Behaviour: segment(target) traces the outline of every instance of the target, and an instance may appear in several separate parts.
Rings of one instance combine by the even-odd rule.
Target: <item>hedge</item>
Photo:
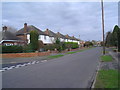
[[[76,42],[65,42],[65,44],[66,48],[70,48],[75,49],[79,47],[78,43]]]
[[[55,44],[45,45],[44,48],[45,51],[50,50],[55,50],[55,48],[59,51],[61,51],[67,49],[71,49],[69,48],[74,49],[75,49],[79,47],[78,43],[74,42],[62,42],[59,44]]]
[[[22,53],[23,51],[23,50],[22,46],[2,46],[2,53]]]

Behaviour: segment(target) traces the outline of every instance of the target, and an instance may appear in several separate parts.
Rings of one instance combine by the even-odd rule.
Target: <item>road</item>
[[[94,74],[98,64],[101,53],[102,52],[100,47],[96,47],[98,48],[93,48],[85,51],[72,54],[69,54],[62,57],[51,60],[49,60],[45,62],[36,64],[23,67],[10,70],[6,71],[2,73],[3,77],[2,76],[3,82],[3,88],[87,88],[89,85],[89,83],[93,75]]]

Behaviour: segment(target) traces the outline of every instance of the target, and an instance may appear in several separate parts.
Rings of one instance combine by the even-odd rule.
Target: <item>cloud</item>
[[[9,21],[5,19],[1,20],[4,22],[2,23],[8,23]]]
[[[30,25],[33,25],[39,28],[44,31],[47,27],[48,28],[55,32],[59,32],[58,31],[64,34],[68,34],[72,36],[73,35],[77,37],[80,35],[82,40],[93,40],[91,39],[98,40],[102,40],[102,36],[101,21],[101,6],[99,2],[26,2],[28,3],[22,2],[12,2],[6,3],[7,2],[3,3],[3,15],[2,13],[3,19],[3,24],[8,24],[18,29],[22,28],[24,23],[26,22]],[[117,21],[118,16],[117,11],[117,3],[109,2],[105,3],[104,2],[105,12],[105,28],[106,32],[113,28],[115,24],[117,24],[118,19]],[[5,22],[5,20],[8,21],[10,22]]]

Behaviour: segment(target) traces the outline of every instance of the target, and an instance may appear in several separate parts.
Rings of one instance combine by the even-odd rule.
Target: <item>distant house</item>
[[[72,38],[67,34],[66,36],[65,34],[66,39],[65,42],[73,42]]]
[[[80,40],[76,38],[73,36],[72,37],[73,42],[75,42],[79,44],[80,44]]]
[[[26,42],[28,45],[30,42],[30,33],[32,30],[36,30],[38,32],[39,36],[39,40],[40,40],[45,44],[46,44],[50,43],[48,39],[49,39],[49,36],[39,29],[32,25],[27,26],[27,23],[25,23],[23,28],[16,32],[16,36],[20,38]]]
[[[64,35],[59,32],[56,33],[58,38],[59,38],[61,42],[65,42],[65,39],[67,39]]]
[[[24,41],[17,37],[16,36],[15,34],[7,30],[7,26],[4,26],[2,32],[2,40],[0,41],[0,45],[10,46],[17,45],[22,46],[26,43]]]
[[[50,30],[49,29],[45,29],[47,30],[43,32],[49,36],[49,38],[50,44],[54,43],[57,37],[58,37],[57,34],[56,34]]]

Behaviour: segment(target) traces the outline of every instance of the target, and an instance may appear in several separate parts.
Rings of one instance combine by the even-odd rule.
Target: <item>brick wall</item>
[[[0,58],[2,57],[2,58],[17,58],[17,57],[35,57],[35,56],[46,56],[46,55],[50,55],[50,53],[60,53],[56,51],[50,51],[50,52],[38,52],[38,53],[13,53],[13,54],[10,53],[10,54],[0,54]],[[77,49],[71,49],[70,51],[75,51],[75,50],[79,50],[80,48],[77,48]],[[62,51],[62,53],[69,52],[66,50],[65,51]],[[82,49],[82,48],[81,49]]]
[[[50,52],[40,52],[38,53],[20,53],[8,54],[0,54],[0,58],[2,55],[2,58],[11,58],[24,57],[30,57],[41,56],[50,55]]]

